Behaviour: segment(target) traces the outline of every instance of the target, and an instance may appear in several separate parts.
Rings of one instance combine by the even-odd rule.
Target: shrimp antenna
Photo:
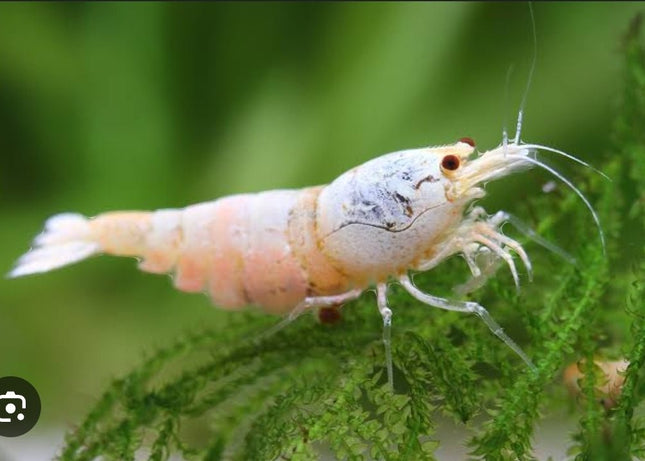
[[[511,75],[513,71],[514,65],[511,63],[508,68],[506,74],[504,94],[504,114],[502,138],[504,150],[506,153],[506,148],[508,144],[508,129],[507,131],[508,124],[507,115],[506,113],[508,105],[509,99],[509,91],[510,81]]]
[[[528,4],[530,13],[533,41],[533,55],[526,86],[522,98],[518,114],[514,144],[519,144],[521,131],[523,120],[523,116],[526,100],[531,84],[536,64],[537,54],[537,38],[535,20],[532,4],[529,0]]]
[[[530,149],[537,149],[546,151],[554,153],[561,155],[578,163],[590,169],[604,178],[609,181],[611,181],[611,178],[601,171],[584,161],[572,155],[560,150],[547,146],[531,143],[529,144],[524,144],[521,146]]]
[[[577,188],[565,177],[554,169],[545,164],[533,157],[515,155],[510,157],[515,157],[523,159],[540,167],[551,173],[563,182],[579,196],[591,213],[597,227],[603,251],[603,255],[606,255],[604,234],[597,214],[596,212],[588,200],[581,191]]]

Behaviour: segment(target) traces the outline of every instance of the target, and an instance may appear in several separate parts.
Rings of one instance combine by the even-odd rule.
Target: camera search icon
[[[13,376],[0,377],[0,436],[10,437],[14,437],[22,435],[31,430],[38,420],[40,415],[41,405],[40,398],[35,388],[27,381],[22,378]]]
[[[14,415],[17,410],[16,404],[13,402],[16,401],[20,404],[19,408],[23,410],[26,409],[26,399],[23,395],[19,395],[12,391],[8,391],[7,393],[0,395],[0,400],[8,400],[4,408],[6,415]],[[17,413],[16,418],[19,422],[20,421],[24,420],[24,413]],[[10,418],[4,418],[0,417],[0,423],[10,422],[13,420]],[[0,403],[1,406],[4,403]]]

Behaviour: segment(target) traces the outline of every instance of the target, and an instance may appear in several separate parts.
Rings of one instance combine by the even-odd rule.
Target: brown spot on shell
[[[435,182],[438,180],[431,175],[428,175],[428,176],[420,180],[414,185],[414,189],[419,189],[422,183],[423,184],[425,182]]]

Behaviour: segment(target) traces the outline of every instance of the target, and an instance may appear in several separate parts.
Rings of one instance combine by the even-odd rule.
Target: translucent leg
[[[496,254],[506,262],[511,272],[517,291],[519,292],[520,285],[519,284],[519,277],[513,260],[510,254],[497,244],[493,241],[481,235],[475,234],[473,237],[475,240],[485,245]]]
[[[507,335],[496,321],[491,316],[485,308],[477,303],[473,302],[450,301],[443,298],[437,297],[424,293],[414,286],[408,275],[404,274],[398,279],[408,293],[421,302],[425,304],[447,310],[469,313],[473,313],[479,316],[494,334],[499,338],[519,356],[533,371],[537,369],[530,359],[514,341]]]
[[[387,303],[387,286],[384,282],[377,284],[377,302],[379,311],[383,319],[383,340],[385,351],[387,376],[389,388],[393,391],[393,368],[391,350],[391,324],[392,312]]]
[[[462,249],[462,254],[466,262],[473,277],[479,277],[481,274],[481,270],[477,264],[475,258],[480,251],[479,244],[471,244],[469,245],[464,245]]]
[[[262,339],[272,335],[279,331],[294,320],[308,309],[320,307],[327,307],[342,304],[357,298],[362,294],[363,290],[361,289],[355,289],[345,293],[329,296],[307,297],[294,308],[290,312],[284,319],[274,326],[270,328],[259,337]]]
[[[530,280],[532,280],[532,266],[527,254],[518,242],[502,234],[497,230],[488,226],[481,226],[477,228],[477,232],[490,237],[515,251],[520,257],[527,271]]]
[[[482,260],[479,274],[475,276],[475,275],[465,282],[463,284],[457,285],[453,288],[454,293],[459,296],[463,296],[476,290],[481,287],[487,282],[489,278],[493,276],[497,270],[501,262],[500,258],[485,247],[484,247],[478,251],[480,252],[479,259]],[[486,253],[482,250],[486,248]]]
[[[518,218],[508,213],[499,211],[498,214],[501,214],[501,218],[505,220],[536,243],[553,252],[571,264],[576,264],[576,259],[565,251],[556,245],[542,237],[526,224]]]

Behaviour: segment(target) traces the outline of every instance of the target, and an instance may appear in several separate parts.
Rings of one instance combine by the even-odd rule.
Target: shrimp
[[[174,287],[185,292],[207,292],[215,305],[230,310],[253,304],[272,314],[288,314],[279,328],[309,309],[335,307],[359,297],[366,289],[376,285],[377,305],[383,319],[388,378],[392,384],[392,368],[389,342],[392,313],[387,300],[388,282],[394,277],[414,299],[433,307],[478,315],[492,331],[532,368],[532,361],[495,321],[484,307],[472,301],[452,301],[426,294],[414,285],[409,273],[429,271],[454,254],[462,254],[474,278],[489,277],[491,261],[504,261],[519,287],[519,277],[511,252],[517,254],[530,275],[531,263],[521,244],[501,233],[501,226],[514,220],[504,211],[489,216],[482,207],[468,208],[472,202],[485,196],[484,183],[537,165],[563,180],[583,199],[598,224],[598,218],[585,197],[567,179],[535,157],[539,150],[555,152],[585,163],[551,147],[512,141],[477,155],[474,140],[465,137],[454,144],[405,150],[380,156],[350,170],[326,186],[235,195],[175,210],[108,212],[91,219],[69,212],[49,218],[42,233],[35,239],[33,248],[19,259],[9,278],[45,272],[103,253],[140,258],[139,269],[153,273],[173,273]],[[478,265],[482,259],[488,261],[485,268]]]
[[[599,402],[606,410],[610,410],[616,406],[620,397],[625,380],[625,373],[630,363],[624,359],[614,360],[614,361],[597,358],[594,363],[598,370],[599,374],[595,389]],[[584,376],[584,372],[580,369],[586,360],[583,359],[568,365],[563,374],[563,380],[571,395],[577,398],[584,397],[583,392],[580,387],[580,381]]]

